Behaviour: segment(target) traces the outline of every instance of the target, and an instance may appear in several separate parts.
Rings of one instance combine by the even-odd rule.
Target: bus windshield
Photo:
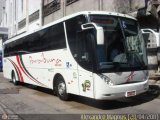
[[[146,69],[147,65],[147,61],[145,45],[141,32],[136,21],[132,19],[114,16],[98,15],[90,15],[90,21],[95,23],[98,26],[103,27],[104,33],[104,44],[102,45],[97,44],[97,48],[96,49],[97,53],[98,69],[101,70],[114,71],[118,71],[139,70]]]

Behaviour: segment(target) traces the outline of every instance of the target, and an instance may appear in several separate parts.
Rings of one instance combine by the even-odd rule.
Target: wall
[[[66,7],[66,15],[67,15],[81,11],[86,11],[90,10],[88,11],[95,10],[99,10],[99,0],[80,0],[76,2],[67,6]]]
[[[115,12],[126,13],[128,13],[136,11],[140,8],[143,8],[145,5],[145,1],[147,0],[79,0],[67,6],[64,4],[66,4],[65,0],[60,0],[61,2],[61,6],[60,10],[58,10],[49,15],[45,17],[44,18],[44,24],[46,24],[53,21],[63,17],[64,16],[81,11],[95,11],[99,10]],[[44,0],[44,4],[43,5],[45,6],[55,0]]]
[[[40,28],[41,26],[41,20],[42,16],[40,15],[41,13],[41,3],[42,5],[41,0],[28,0],[28,15],[29,15],[33,14],[33,18],[34,16],[33,12],[34,13],[37,11],[39,11],[39,18],[35,20],[34,20],[31,22],[29,22],[28,27],[28,31],[32,31]]]
[[[9,27],[9,38],[27,31],[32,31],[36,29],[38,29],[43,25],[47,24],[51,22],[61,18],[64,16],[69,15],[76,12],[83,11],[89,11],[93,10],[95,11],[99,10],[117,12],[126,13],[130,13],[141,10],[142,9],[140,13],[142,12],[143,14],[143,8],[145,8],[148,4],[148,0],[79,0],[67,6],[65,0],[5,0],[6,8],[5,6],[5,11],[3,17],[3,25]],[[47,5],[54,1],[60,1],[60,9],[57,10],[51,14],[42,17],[42,8]],[[35,14],[38,15],[38,19],[33,18],[35,17],[34,13],[39,10],[39,14]],[[143,22],[140,22],[143,24],[146,19],[147,18],[138,19]],[[29,21],[30,17],[29,15],[32,15],[32,19],[36,19],[31,22]],[[147,22],[143,28],[145,28],[148,23]],[[153,27],[154,29],[156,25],[154,23]],[[145,13],[148,9],[144,9],[146,10]],[[148,17],[148,21],[150,20]]]
[[[149,0],[130,0],[131,7],[131,11],[136,11],[140,8],[142,8],[146,7],[147,3]]]
[[[0,0],[0,27],[1,25],[2,18],[4,13],[2,12],[4,12],[4,8],[5,4],[4,5],[5,1],[4,3],[5,0]]]
[[[9,38],[13,37],[17,35],[28,31],[32,31],[36,29],[39,29],[41,26],[42,17],[41,13],[41,7],[42,5],[41,0],[9,0],[5,0],[5,14],[3,16],[3,21],[2,23],[4,26],[9,28],[8,35]],[[34,14],[37,10],[37,18],[35,18],[35,14]],[[33,16],[30,16],[31,15]],[[31,20],[33,21],[30,21]]]
[[[64,15],[64,1],[63,0],[59,1],[61,2],[60,7],[60,9],[51,14],[44,17],[43,21],[43,25],[47,24],[55,20],[62,18]],[[43,6],[44,6],[54,1],[52,0],[44,0],[44,2]]]

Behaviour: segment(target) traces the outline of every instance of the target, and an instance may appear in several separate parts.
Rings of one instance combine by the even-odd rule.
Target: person
[[[123,53],[123,48],[122,50],[123,44],[118,44],[117,42],[113,47],[111,51],[110,58],[111,61],[113,62],[115,58],[119,55]]]
[[[114,48],[115,49],[112,49],[110,57],[110,60],[113,61],[116,55],[117,56],[119,53],[118,49]]]

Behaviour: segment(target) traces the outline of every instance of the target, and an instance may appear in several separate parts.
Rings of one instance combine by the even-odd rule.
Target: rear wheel
[[[69,96],[67,92],[66,91],[66,85],[64,81],[63,77],[58,77],[57,81],[56,84],[57,82],[56,87],[56,92],[58,97],[62,100],[67,101],[69,98]]]
[[[16,77],[14,71],[12,71],[12,73],[11,78],[14,85],[18,85],[18,80],[17,82]]]

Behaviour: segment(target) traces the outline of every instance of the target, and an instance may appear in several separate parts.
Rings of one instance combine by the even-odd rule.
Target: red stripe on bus
[[[18,64],[25,75],[32,80],[37,83],[37,82],[30,77],[26,72],[21,65],[20,61],[18,56],[16,56],[16,57]]]
[[[24,82],[24,80],[21,72],[17,65],[12,61],[13,60],[8,59],[14,66],[15,64],[16,70],[17,68],[18,73],[20,76],[20,82]]]
[[[37,80],[28,75],[24,68],[22,67],[20,59],[18,55],[16,57],[18,64],[25,75],[29,78],[36,83],[41,85],[44,86],[45,86],[45,85],[41,83]]]

